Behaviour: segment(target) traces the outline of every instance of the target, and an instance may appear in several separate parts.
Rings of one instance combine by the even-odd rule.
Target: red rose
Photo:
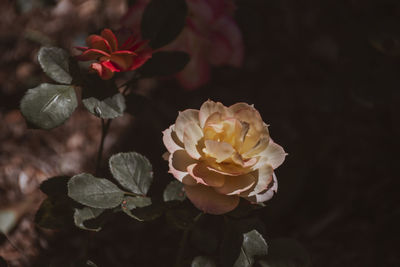
[[[104,29],[101,33],[101,35],[90,35],[86,40],[88,47],[76,47],[84,53],[76,57],[77,59],[83,61],[96,60],[99,62],[92,63],[90,67],[92,70],[96,71],[101,78],[105,80],[110,79],[114,74],[114,72],[132,71],[140,67],[151,57],[152,53],[151,49],[147,45],[148,41],[141,41],[131,35],[120,47],[117,40],[117,39],[113,32],[108,29]]]

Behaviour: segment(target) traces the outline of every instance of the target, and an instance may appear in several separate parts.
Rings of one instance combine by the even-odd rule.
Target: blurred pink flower
[[[152,53],[151,49],[147,47],[147,41],[140,41],[132,35],[120,46],[118,44],[118,40],[112,31],[108,29],[104,29],[101,33],[101,35],[90,35],[86,40],[88,47],[76,47],[83,52],[81,55],[77,56],[77,59],[83,61],[95,60],[99,61],[91,64],[90,68],[94,71],[96,71],[101,78],[105,80],[110,79],[114,74],[114,72],[121,72],[135,70],[144,64],[151,57]]]
[[[188,8],[188,14],[186,25],[181,33],[176,40],[160,50],[169,51],[182,51],[188,53],[191,59],[185,69],[176,75],[178,80],[183,87],[187,89],[195,89],[203,85],[209,81],[211,65],[219,66],[224,65],[229,65],[237,67],[242,65],[244,49],[241,32],[233,18],[234,5],[231,0],[186,0]],[[130,9],[121,21],[126,26],[132,28],[135,32],[140,30],[140,24],[143,12],[149,0],[138,0]]]

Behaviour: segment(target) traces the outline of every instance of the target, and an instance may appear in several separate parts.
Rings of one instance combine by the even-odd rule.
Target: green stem
[[[112,119],[108,119],[106,123],[103,118],[101,119],[102,131],[101,138],[97,156],[96,165],[95,175],[97,176],[99,174],[101,163],[104,146],[104,141],[110,127],[110,126]]]
[[[179,248],[174,266],[177,267],[181,267],[182,265],[183,258],[186,245],[188,237],[190,232],[194,227],[196,223],[204,213],[202,212],[201,211],[193,220],[193,224],[189,227],[185,229],[179,245]]]

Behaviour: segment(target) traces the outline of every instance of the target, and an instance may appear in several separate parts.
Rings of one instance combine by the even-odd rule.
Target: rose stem
[[[96,165],[95,175],[97,176],[99,173],[100,168],[101,164],[102,157],[104,145],[105,138],[108,132],[112,119],[108,119],[106,123],[104,119],[101,119],[102,131],[102,133],[99,147],[97,156]]]
[[[186,246],[187,239],[191,230],[193,229],[196,223],[204,213],[202,212],[200,212],[193,220],[193,224],[189,227],[185,229],[181,240],[180,243],[178,252],[177,256],[174,267],[181,267],[185,248]]]

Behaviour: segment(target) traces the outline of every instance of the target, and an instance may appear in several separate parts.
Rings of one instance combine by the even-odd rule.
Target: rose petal
[[[119,72],[121,71],[120,68],[119,68],[114,64],[110,61],[109,60],[101,62],[102,65],[115,72]]]
[[[95,35],[91,35],[87,37],[86,42],[88,46],[92,49],[96,49],[101,50],[105,52],[110,53],[112,52],[110,45],[107,40],[102,37],[103,36]]]
[[[77,56],[77,59],[83,61],[93,60],[97,60],[100,57],[109,57],[111,56],[107,53],[101,50],[95,49],[89,49],[85,51],[82,54]]]
[[[97,72],[101,79],[106,80],[110,79],[114,74],[114,73],[111,69],[107,68],[104,64],[100,63],[92,63],[90,67],[93,70]]]
[[[176,150],[183,149],[183,143],[182,143],[176,138],[176,134],[174,131],[174,125],[171,125],[169,128],[162,132],[163,134],[163,140],[164,144],[169,152],[172,153],[176,151]],[[175,135],[175,139],[174,137]]]
[[[185,184],[193,185],[197,183],[195,179],[191,177],[187,171],[187,167],[192,164],[196,163],[196,161],[191,158],[184,150],[178,150],[173,153],[170,154],[169,161],[169,173],[171,173],[176,179]]]
[[[119,67],[121,71],[126,71],[131,68],[132,64],[133,64],[133,60],[136,55],[136,54],[130,51],[118,51],[113,53],[112,52],[110,60]]]
[[[193,186],[185,185],[184,188],[187,196],[194,205],[199,209],[206,213],[217,215],[223,214],[231,211],[236,208],[239,203],[239,196],[230,196],[217,193],[212,187],[208,187],[204,185],[197,185]]]
[[[147,49],[141,52],[135,57],[134,57],[132,65],[130,69],[128,70],[134,70],[140,67],[145,63],[152,57],[152,52],[154,52],[150,49]]]
[[[101,33],[101,35],[108,43],[111,49],[111,51],[114,51],[118,50],[118,42],[116,37],[113,32],[109,29],[104,29]]]
[[[271,165],[274,169],[278,168],[284,161],[287,154],[281,146],[275,143],[271,140],[270,141],[266,149],[261,153],[260,154],[261,158],[260,161],[265,162],[266,162]]]
[[[210,100],[208,100],[200,106],[199,116],[200,126],[203,128],[209,116],[216,112],[218,112],[222,114],[222,115],[226,113],[226,108],[223,104],[219,102],[215,102]]]
[[[215,190],[219,193],[227,195],[237,195],[248,190],[255,184],[256,180],[256,179],[252,173],[247,174],[238,176],[226,176],[225,182],[223,186],[221,187],[215,188]]]
[[[192,177],[199,183],[209,186],[214,187],[220,187],[224,185],[225,181],[225,176],[216,172],[210,171],[204,163],[198,163],[188,166],[187,170]]]
[[[184,131],[183,141],[185,149],[190,156],[195,159],[198,159],[202,156],[199,152],[198,145],[199,147],[199,141],[203,139],[203,133],[197,122],[188,122]]]
[[[266,149],[268,147],[269,141],[269,136],[263,136],[265,137],[261,137],[255,146],[248,151],[242,155],[245,158],[250,158],[255,156]]]
[[[248,201],[256,203],[259,203],[264,202],[272,198],[277,191],[278,189],[278,184],[277,179],[275,174],[274,172],[272,176],[273,178],[272,184],[273,183],[272,187],[269,188],[263,192],[260,193],[250,197],[245,197]]]
[[[137,37],[131,34],[124,42],[121,47],[120,49],[133,51],[135,51],[130,49],[133,47],[137,40]]]
[[[88,47],[84,47],[76,46],[77,47],[73,47],[83,52],[89,49]]]
[[[224,175],[235,176],[236,176],[248,173],[252,171],[252,169],[250,168],[245,168],[242,166],[235,164],[232,160],[232,162],[217,163],[214,158],[209,157],[205,157],[205,161],[207,162],[208,168],[212,171],[214,171]]]
[[[187,109],[179,113],[175,123],[175,131],[179,139],[179,140],[183,142],[183,137],[185,128],[187,123],[194,122],[198,124],[199,120],[199,111],[197,110],[191,109]]]
[[[268,188],[268,187],[272,180],[273,169],[271,165],[265,164],[261,166],[256,166],[260,163],[257,163],[255,168],[257,168],[258,169],[254,170],[258,172],[257,177],[257,182],[255,185],[254,189],[249,194],[249,196],[252,196],[258,194]]]
[[[217,163],[220,163],[225,160],[231,157],[235,151],[231,144],[224,142],[220,142],[212,140],[205,140],[205,150],[208,155],[215,158]]]

